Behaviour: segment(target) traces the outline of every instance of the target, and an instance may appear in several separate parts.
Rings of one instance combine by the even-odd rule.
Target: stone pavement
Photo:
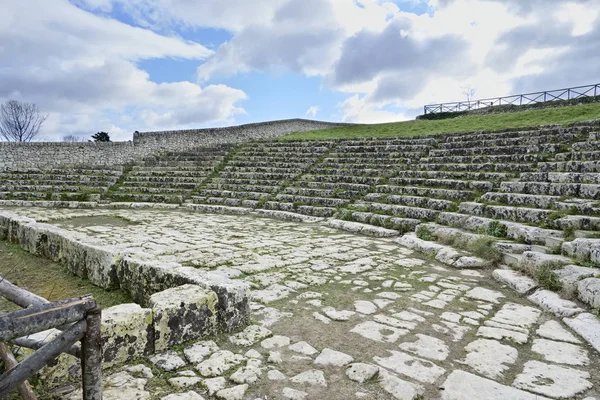
[[[591,314],[580,314],[577,320],[561,318],[547,312],[514,291],[497,283],[489,270],[454,270],[400,246],[391,239],[378,239],[343,233],[320,224],[303,224],[246,216],[211,215],[159,210],[67,210],[26,208],[11,211],[85,234],[88,242],[135,254],[139,259],[154,259],[218,271],[227,276],[248,281],[252,289],[252,324],[241,332],[192,343],[106,373],[106,399],[330,399],[566,399],[600,398],[600,353],[568,327],[579,323],[597,330],[599,319]]]

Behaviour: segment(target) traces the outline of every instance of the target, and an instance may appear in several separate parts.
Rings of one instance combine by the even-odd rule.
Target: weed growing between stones
[[[534,277],[543,288],[554,291],[560,291],[562,288],[562,283],[557,275],[554,271],[554,267],[547,265],[537,268],[534,272]]]
[[[494,266],[498,265],[501,262],[503,255],[494,245],[495,244],[495,240],[488,238],[479,238],[472,242],[467,245],[467,250],[474,254],[477,257],[487,260],[491,261]]]
[[[485,233],[491,236],[492,236],[500,238],[506,238],[507,236],[507,229],[506,225],[502,224],[498,221],[491,221],[488,225],[485,231]]]
[[[432,230],[428,227],[424,225],[419,225],[416,230],[416,233],[417,237],[423,240],[428,241],[434,241],[436,240],[436,236]]]

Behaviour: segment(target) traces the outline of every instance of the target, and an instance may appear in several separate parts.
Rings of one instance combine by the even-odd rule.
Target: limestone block
[[[130,303],[115,306],[102,310],[102,319],[101,332],[103,344],[103,356],[104,362],[103,367],[107,368],[117,364],[120,364],[132,359],[153,353],[154,349],[153,342],[153,318],[151,309],[143,308],[136,304]]]
[[[590,261],[600,263],[600,239],[578,238],[570,242],[564,242],[562,246],[562,250],[564,254],[569,256],[574,257],[582,261]]]
[[[118,263],[117,274],[121,289],[129,293],[134,301],[144,306],[148,306],[150,296],[155,293],[177,286],[186,282],[181,282],[178,277],[174,272],[181,264],[173,263],[142,261],[133,257],[126,256],[124,257],[115,257],[115,263]]]
[[[247,325],[250,315],[249,298],[250,300],[250,291],[248,283],[242,281],[229,279],[229,277],[216,271],[202,271],[192,267],[182,267],[175,271],[179,283],[189,283],[211,291],[215,292],[218,298],[218,303],[216,309],[218,316],[218,322],[221,329],[227,332],[230,332]]]
[[[170,346],[217,333],[218,328],[216,307],[218,302],[217,293],[207,290],[195,285],[186,284],[182,286],[166,290],[155,294],[150,297],[150,302],[154,316],[154,335],[155,351],[163,351],[169,348]]]
[[[568,297],[574,295],[577,290],[577,285],[580,280],[594,276],[600,272],[594,268],[583,267],[575,265],[567,265],[565,267],[555,271],[560,280],[563,285],[563,290]]]
[[[600,308],[600,278],[587,278],[578,282],[577,289],[578,287],[578,296],[580,300],[588,304],[594,308]]]

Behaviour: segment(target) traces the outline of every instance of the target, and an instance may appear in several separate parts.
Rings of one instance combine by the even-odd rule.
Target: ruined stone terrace
[[[10,209],[10,213],[44,222],[71,233],[82,243],[98,246],[139,259],[192,267],[249,284],[251,297],[251,324],[240,332],[213,336],[166,351],[146,359],[136,359],[107,372],[105,399],[180,399],[486,399],[600,399],[600,321],[583,302],[562,300],[551,292],[536,289],[536,282],[524,277],[515,280],[511,270],[470,268],[456,269],[399,244],[399,239],[362,236],[331,228],[325,222],[297,223],[245,215],[219,215],[170,210],[53,209],[28,207]]]

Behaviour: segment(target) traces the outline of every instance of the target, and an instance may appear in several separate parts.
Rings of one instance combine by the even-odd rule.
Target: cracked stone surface
[[[550,292],[539,290],[528,297],[515,292],[507,282],[495,280],[491,269],[453,269],[396,243],[392,238],[372,238],[339,231],[320,223],[296,223],[242,215],[233,216],[189,213],[175,210],[59,209],[15,208],[10,211],[56,225],[85,242],[137,259],[194,268],[250,284],[252,324],[240,331],[206,338],[172,350],[184,363],[167,373],[145,359],[143,366],[104,374],[105,399],[136,398],[203,399],[353,399],[538,400],[563,398],[600,399],[600,319],[575,300],[561,301]],[[81,398],[80,392],[73,392],[65,398]],[[519,283],[512,285],[524,292],[527,288]]]

